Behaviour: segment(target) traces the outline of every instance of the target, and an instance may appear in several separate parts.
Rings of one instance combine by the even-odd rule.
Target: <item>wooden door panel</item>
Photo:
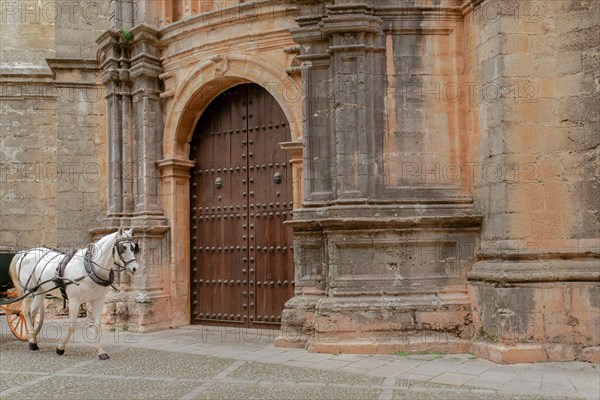
[[[284,302],[293,295],[293,261],[291,247],[291,230],[281,223],[290,218],[292,205],[291,169],[287,152],[280,149],[279,143],[289,141],[290,133],[285,115],[273,97],[260,86],[249,84],[235,87],[218,96],[204,112],[197,126],[191,146],[191,158],[197,159],[196,167],[191,171],[192,281],[192,322],[206,324],[240,324],[259,327],[279,324]]]
[[[249,170],[251,186],[259,189],[252,190],[251,205],[254,205],[254,214],[251,219],[255,234],[253,245],[255,303],[253,324],[257,326],[277,324],[281,321],[281,315],[285,301],[293,295],[292,283],[293,265],[288,263],[285,256],[291,243],[286,241],[287,236],[284,232],[289,229],[281,224],[291,209],[291,181],[286,179],[289,159],[287,152],[281,149],[279,143],[289,141],[290,133],[286,118],[281,108],[267,91],[259,86],[249,92],[249,106],[250,126],[248,136],[251,144],[249,152],[253,154],[249,159],[254,168]],[[280,179],[275,177],[276,173],[280,175]]]

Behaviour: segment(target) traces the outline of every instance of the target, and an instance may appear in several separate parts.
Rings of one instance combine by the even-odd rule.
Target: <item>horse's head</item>
[[[122,267],[134,275],[139,267],[135,256],[139,253],[139,246],[137,242],[133,237],[133,227],[127,231],[119,230],[114,248],[115,248],[120,262],[123,264]]]

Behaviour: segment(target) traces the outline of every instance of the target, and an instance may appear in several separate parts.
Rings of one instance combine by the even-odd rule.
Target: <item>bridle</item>
[[[113,253],[114,265],[119,267],[118,271],[128,271],[127,266],[128,264],[136,261],[135,255],[139,253],[140,249],[137,240],[129,237],[127,238],[123,238],[117,239],[113,247]],[[133,245],[132,251],[134,255],[130,260],[125,260],[122,255],[125,253],[127,244]],[[119,259],[122,264],[117,263],[117,257],[114,256],[115,249]]]

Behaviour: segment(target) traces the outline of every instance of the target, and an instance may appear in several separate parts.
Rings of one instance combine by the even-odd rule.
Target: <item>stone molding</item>
[[[582,256],[569,259],[542,259],[538,260],[526,259],[515,260],[511,262],[499,260],[493,261],[480,261],[474,264],[473,268],[468,275],[469,281],[491,282],[501,284],[540,283],[563,282],[600,282],[600,270],[598,266],[600,262],[600,257],[586,257]]]
[[[189,171],[195,164],[195,160],[178,159],[170,158],[162,160],[156,162],[157,166],[158,167],[162,177],[174,177],[189,178]]]
[[[300,220],[286,221],[285,224],[294,228],[295,231],[333,230],[364,229],[407,229],[430,228],[470,228],[479,229],[482,219],[478,216],[433,216],[431,217],[393,218],[329,218],[309,220]]]
[[[160,30],[162,38],[161,45],[168,46],[172,42],[181,39],[181,36],[189,36],[195,34],[198,30],[213,29],[219,26],[224,26],[233,25],[239,21],[239,15],[243,15],[248,10],[256,10],[256,13],[248,16],[253,16],[259,19],[262,14],[268,14],[270,18],[275,19],[280,16],[292,15],[297,13],[298,8],[270,0],[261,0],[248,3],[241,3],[234,8],[219,10],[191,16],[165,26]]]
[[[71,70],[75,69],[97,73],[100,69],[100,67],[98,64],[98,60],[94,59],[85,59],[63,58],[47,58],[46,60],[48,64],[52,71],[65,70]]]

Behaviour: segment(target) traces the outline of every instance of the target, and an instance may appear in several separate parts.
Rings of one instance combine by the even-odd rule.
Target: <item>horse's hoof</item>
[[[108,360],[110,358],[108,354],[104,353],[98,356],[100,360]]]
[[[56,348],[56,354],[61,355],[63,355],[65,352],[64,348],[63,350],[62,350],[58,348]]]
[[[37,344],[38,343],[29,343],[29,348],[31,351],[35,351],[39,350],[39,348]]]

